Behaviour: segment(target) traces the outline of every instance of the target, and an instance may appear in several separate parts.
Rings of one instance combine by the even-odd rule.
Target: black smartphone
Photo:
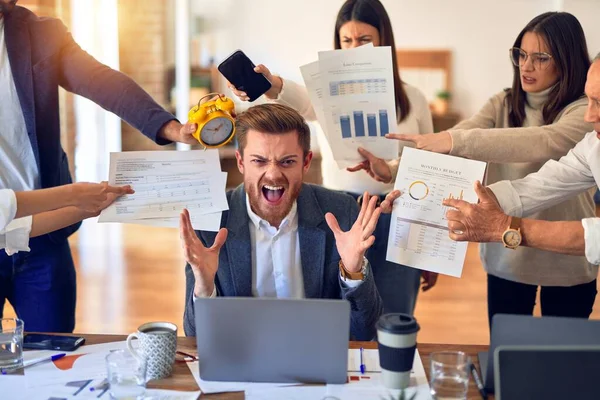
[[[271,83],[266,79],[264,75],[254,71],[255,66],[249,58],[240,50],[236,50],[222,62],[218,65],[218,69],[223,76],[240,91],[244,91],[248,95],[250,103],[254,101],[271,88]]]
[[[74,351],[75,350],[85,343],[85,338],[73,336],[64,336],[52,335],[29,333],[24,336],[23,341],[23,348],[27,349],[44,350]]]

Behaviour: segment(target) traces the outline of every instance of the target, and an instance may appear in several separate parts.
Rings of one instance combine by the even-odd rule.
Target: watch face
[[[504,238],[504,243],[509,247],[516,247],[520,245],[521,241],[521,236],[519,232],[515,230],[508,230],[504,233],[503,240]]]
[[[231,135],[233,131],[233,123],[230,119],[223,117],[219,117],[211,120],[204,125],[200,133],[200,136],[203,142],[207,144],[207,145],[216,146],[226,141]]]

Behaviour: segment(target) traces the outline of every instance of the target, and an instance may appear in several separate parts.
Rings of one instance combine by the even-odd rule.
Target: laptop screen
[[[494,366],[496,378],[496,399],[503,400],[556,399],[575,399],[582,400],[599,398],[597,379],[597,373],[600,369],[600,346],[499,346],[495,353]]]

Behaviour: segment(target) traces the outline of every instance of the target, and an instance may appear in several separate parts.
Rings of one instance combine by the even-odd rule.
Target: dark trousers
[[[593,308],[597,291],[596,286],[596,279],[591,282],[570,287],[542,286],[540,294],[542,316],[557,316],[564,317],[589,318]],[[538,286],[520,283],[507,280],[488,274],[487,278],[488,300],[488,315],[490,326],[494,314],[510,314],[529,315],[533,314]]]
[[[48,332],[73,332],[75,323],[76,283],[75,269],[68,241],[64,240],[58,243],[54,243],[46,236],[30,239],[31,252],[21,252],[9,257],[3,250],[0,255],[0,316],[2,315],[5,302],[7,299],[15,310],[18,317],[24,321],[24,327],[26,331]]]
[[[381,214],[374,232],[375,240],[374,244],[367,252],[366,256],[369,261],[375,282],[377,288],[383,303],[383,313],[405,313],[413,315],[420,286],[420,282],[421,270],[391,262],[386,260],[389,233],[391,221],[391,214]],[[346,193],[356,198],[360,195],[351,193]],[[386,196],[380,196],[381,202]]]

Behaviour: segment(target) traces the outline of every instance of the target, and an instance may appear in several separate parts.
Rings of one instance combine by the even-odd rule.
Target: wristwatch
[[[344,280],[345,281],[349,279],[352,280],[364,280],[365,277],[367,273],[367,268],[366,270],[367,263],[366,259],[363,256],[363,262],[361,270],[357,272],[350,272],[346,270],[343,263],[341,259],[340,259],[339,263],[339,267],[341,276]]]
[[[522,241],[522,236],[520,231],[521,223],[521,218],[517,217],[511,217],[511,221],[509,226],[502,235],[502,240],[504,247],[515,250],[521,243]]]

